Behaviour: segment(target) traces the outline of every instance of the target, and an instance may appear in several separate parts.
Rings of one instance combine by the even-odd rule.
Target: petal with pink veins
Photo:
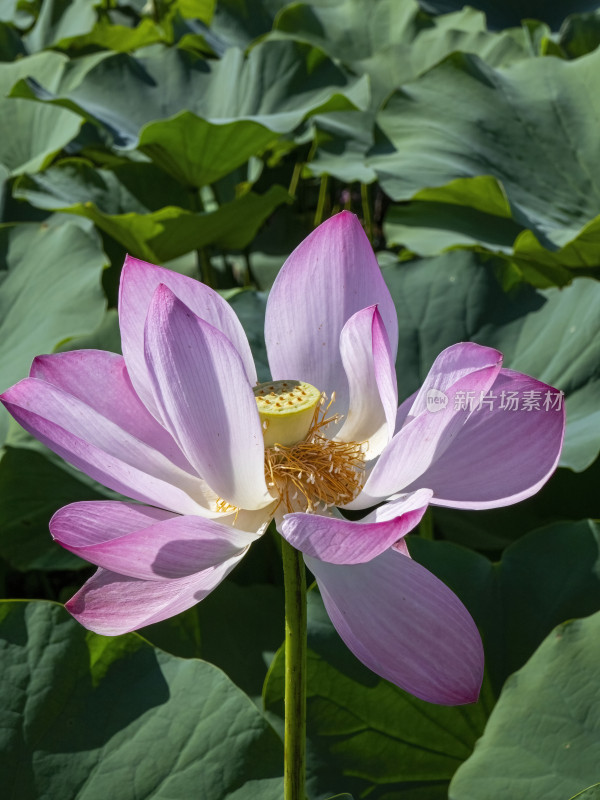
[[[482,681],[484,658],[480,636],[471,616],[455,594],[430,572],[397,549],[391,548],[369,563],[338,566],[305,556],[306,564],[316,577],[326,609],[341,638],[358,659],[374,672],[414,695],[429,702],[444,705],[457,705],[476,701]]]
[[[50,529],[54,539],[66,549],[86,560],[107,570],[131,577],[147,580],[159,580],[183,578],[218,565],[237,555],[259,537],[259,533],[246,531],[224,525],[217,521],[196,516],[181,516],[157,509],[120,502],[76,502],[59,510],[50,521]]]
[[[377,307],[372,306],[355,313],[343,328],[340,339],[340,351],[349,386],[349,409],[336,438],[342,441],[365,442],[365,458],[371,459],[379,455],[394,434],[398,402],[395,368],[386,331]]]
[[[459,401],[470,393],[478,400],[480,392],[487,392],[497,376],[499,367],[492,365],[470,373],[459,379],[445,391],[446,405],[424,411],[418,416],[407,421],[386,447],[369,473],[361,494],[344,508],[357,509],[367,508],[399,492],[405,492],[409,486],[416,488],[431,485],[423,476],[433,463],[437,461],[459,434],[471,412],[469,406],[463,407]]]
[[[123,357],[114,353],[96,350],[80,350],[35,357],[29,376],[45,381],[77,398],[104,417],[112,421],[129,434],[164,454],[167,458],[182,469],[194,474],[193,469],[170,434],[156,420],[148,411],[135,392],[128,375]]]
[[[144,329],[147,315],[154,292],[160,284],[167,286],[195,314],[222,332],[230,341],[239,354],[244,366],[248,382],[252,385],[257,381],[256,372],[248,341],[242,326],[230,305],[213,289],[191,278],[137,259],[127,256],[122,270],[119,297],[119,319],[123,352],[132,383],[143,402],[154,415],[159,416],[153,400],[144,352]]]
[[[154,294],[146,323],[146,356],[155,402],[166,425],[190,461],[217,495],[231,505],[248,509],[258,509],[273,501],[267,489],[264,476],[264,441],[255,398],[239,355],[229,340],[213,326],[198,317],[165,286],[160,285]]]
[[[396,543],[418,524],[426,511],[432,492],[424,488],[385,504],[358,522],[340,518],[301,513],[286,514],[279,526],[282,536],[294,547],[308,556],[334,564],[358,564],[370,561]]]
[[[429,410],[428,399],[432,392],[446,393],[458,381],[473,373],[492,367],[499,371],[502,365],[503,356],[499,351],[471,342],[461,342],[447,348],[440,353],[435,360],[414,400],[408,415],[409,419]]]
[[[0,398],[9,411],[21,426],[68,462],[107,487],[139,501],[160,506],[181,513],[208,515],[215,513],[207,509],[206,487],[200,479],[179,468],[152,446],[141,441],[74,396],[42,380],[28,377],[7,390]]]
[[[489,393],[489,405],[483,405],[472,414],[450,445],[419,478],[415,484],[431,486],[434,492],[433,504],[468,509],[484,509],[505,506],[521,501],[535,494],[546,482],[558,465],[564,432],[565,414],[563,398],[557,390],[528,376],[508,370],[502,370]],[[516,392],[521,404],[528,397],[539,404],[538,410],[511,410],[499,407],[503,391],[506,399],[510,392]],[[550,398],[547,410],[544,406],[548,394]],[[549,403],[561,404],[559,409]]]
[[[265,337],[269,362],[273,379],[296,379],[306,381],[330,396],[336,391],[336,412],[345,414],[348,408],[349,389],[339,348],[340,335],[345,324],[357,311],[376,304],[389,338],[393,361],[396,354],[398,329],[395,307],[370,244],[357,218],[345,210],[323,223],[298,246],[283,265],[270,292],[266,308]]]
[[[245,550],[224,562],[188,577],[173,580],[147,581],[120,575],[100,568],[64,606],[84,627],[97,633],[108,636],[123,634],[177,615],[200,602],[226,577],[242,558]]]

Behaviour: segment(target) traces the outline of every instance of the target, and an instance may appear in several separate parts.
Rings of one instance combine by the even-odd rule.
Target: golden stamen
[[[362,486],[364,475],[364,449],[362,443],[336,441],[328,438],[322,434],[323,429],[340,419],[339,415],[326,417],[333,400],[323,408],[325,401],[323,397],[322,405],[316,407],[307,437],[302,441],[290,446],[278,444],[265,450],[265,476],[270,486],[274,486],[288,511],[315,511],[321,505],[325,508],[348,503],[358,494]]]

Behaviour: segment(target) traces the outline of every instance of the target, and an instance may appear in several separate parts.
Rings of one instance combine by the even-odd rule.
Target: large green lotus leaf
[[[549,635],[524,667],[507,682],[474,753],[459,769],[450,787],[450,800],[496,800],[500,797],[509,797],[513,800],[528,800],[539,797],[545,800],[563,800],[588,787],[598,776],[598,743],[600,739],[600,687],[598,681],[598,664],[600,660],[600,613],[587,618],[565,622]]]
[[[18,0],[0,0],[0,21],[5,22],[11,22],[13,21],[17,11],[17,6]]]
[[[559,45],[571,57],[579,57],[595,50],[600,44],[600,12],[596,10],[588,14],[574,15],[568,17],[560,31]]]
[[[211,35],[216,37],[223,51],[232,46],[244,49],[254,41],[271,30],[276,14],[293,0],[217,0],[210,28]]]
[[[19,800],[65,797],[92,800],[109,797],[115,800],[160,800],[197,796],[207,800],[280,800],[282,793],[281,773],[283,760],[281,741],[254,705],[217,667],[195,659],[180,659],[151,646],[135,633],[111,639],[85,631],[62,607],[50,602],[4,602],[0,612],[2,663],[3,751],[0,761],[0,781]]]
[[[493,69],[474,56],[455,54],[395,94],[377,117],[379,128],[368,164],[378,173],[383,188],[394,200],[409,200],[422,188],[442,186],[458,178],[492,175],[502,184],[517,223],[532,230],[543,245],[556,248],[572,240],[588,222],[597,216],[600,202],[600,163],[597,158],[595,118],[600,114],[600,50],[570,63],[553,58],[530,59],[503,69]]]
[[[597,783],[574,796],[571,800],[600,800],[600,783]]]
[[[267,670],[284,637],[284,611],[282,587],[265,584],[253,584],[240,586],[230,579],[225,581],[203,601],[184,614],[142,629],[139,633],[155,645],[178,656],[203,658],[221,668],[246,693],[259,703]]]
[[[51,352],[64,339],[92,331],[102,319],[106,302],[101,287],[100,279],[106,260],[96,234],[84,231],[78,224],[67,222],[58,226],[32,225],[0,227],[0,389],[5,389],[27,375],[33,358],[38,354]],[[0,417],[0,427],[6,426],[7,415],[3,408]],[[5,431],[0,440],[4,441]]]
[[[10,63],[0,63],[0,161],[14,174],[37,171],[49,163],[52,157],[76,137],[81,126],[81,118],[68,110],[33,104],[22,99],[4,97],[15,83],[28,76],[43,81],[52,89],[58,86],[68,60],[65,56],[51,52],[22,58]]]
[[[583,227],[575,237],[556,250],[547,249],[542,246],[534,234],[529,230],[521,232],[515,241],[510,260],[520,268],[525,276],[534,272],[544,272],[548,275],[558,278],[561,271],[584,269],[589,273],[593,272],[597,274],[600,266],[598,256],[600,248],[600,216],[597,216]]]
[[[542,246],[534,234],[510,218],[511,211],[501,186],[494,177],[482,176],[471,179],[458,179],[443,187],[420,190],[410,202],[391,206],[387,213],[384,228],[388,245],[400,245],[419,255],[430,256],[455,247],[485,248],[502,256],[511,270],[533,284],[541,288],[569,283],[573,276],[571,270],[585,269],[587,274],[598,268],[598,249],[600,245],[600,217],[595,218],[584,226],[574,239],[557,249],[548,249]]]
[[[69,35],[56,41],[55,46],[72,53],[88,51],[92,48],[101,48],[119,52],[130,52],[149,45],[160,42],[172,44],[174,39],[179,37],[178,46],[182,46],[182,40],[193,38],[199,40],[203,38],[201,34],[185,33],[188,29],[195,30],[199,23],[209,23],[213,12],[214,0],[169,0],[162,3],[158,11],[157,19],[142,15],[148,12],[148,7],[143,2],[118,4],[126,6],[122,13],[116,9],[109,11],[109,16],[104,16],[98,19],[90,30],[74,36]],[[190,26],[186,24],[185,18],[194,18]]]
[[[188,210],[191,208],[191,195],[184,187],[152,163],[138,161],[134,162],[117,163],[112,169],[97,169],[85,160],[78,158],[62,160],[56,165],[33,176],[22,176],[15,182],[14,195],[18,200],[26,200],[36,207],[50,211],[61,211],[71,206],[93,203],[103,214],[116,215],[130,212],[142,214],[152,211],[157,211],[167,206],[178,206]]]
[[[560,27],[562,22],[567,16],[576,12],[590,11],[596,8],[597,3],[593,0],[554,0],[550,3],[546,0],[506,0],[500,4],[491,0],[472,0],[471,5],[484,12],[491,26],[497,28],[503,28],[520,24],[521,20],[537,19],[545,21],[556,30]],[[429,13],[446,13],[460,9],[463,5],[462,0],[420,0],[420,5]]]
[[[205,213],[192,213],[177,207],[167,207],[159,211],[144,215],[132,213],[112,216],[102,213],[94,206],[77,206],[67,210],[71,213],[76,213],[91,219],[96,225],[125,246],[128,251],[146,260],[157,263],[171,260],[192,250],[211,245],[224,249],[243,249],[252,241],[258,229],[272,213],[276,207],[289,200],[287,192],[282,186],[272,186],[263,196],[250,192],[231,202],[220,206],[216,211]]]
[[[497,695],[507,677],[522,666],[554,626],[573,617],[582,617],[600,610],[600,526],[590,521],[557,523],[532,531],[506,548],[499,563],[492,564],[486,557],[448,542],[431,541],[411,536],[407,541],[412,556],[450,586],[461,598],[477,622],[484,641],[487,668],[492,688]]]
[[[533,532],[508,549],[498,565],[481,555],[449,543],[429,541],[412,536],[407,540],[412,556],[448,584],[463,600],[476,619],[484,640],[488,672],[480,701],[476,705],[456,708],[438,707],[419,701],[369,672],[348,652],[331,625],[316,592],[309,592],[308,627],[308,717],[310,785],[316,795],[338,788],[362,797],[430,800],[447,797],[448,780],[474,746],[505,678],[514,670],[521,667],[555,625],[576,614],[584,615],[600,609],[599,541],[597,528],[590,522],[560,524]],[[284,660],[281,651],[273,662],[265,687],[266,709],[282,715]]]
[[[539,291],[524,284],[515,286],[508,294],[504,292],[496,271],[477,254],[466,251],[451,251],[441,256],[402,264],[383,272],[397,307],[400,327],[397,369],[401,399],[406,397],[420,386],[436,356],[446,347],[457,342],[470,340],[499,349],[505,355],[504,366],[532,375],[564,391],[567,398],[567,430],[561,464],[581,471],[593,462],[600,449],[600,283],[582,277],[561,290],[553,288]]]
[[[482,245],[498,252],[511,253],[513,243],[523,228],[511,218],[511,209],[502,186],[495,178],[488,176],[479,176],[471,179],[459,178],[444,186],[423,189],[416,193],[410,202],[391,205],[386,214],[384,225],[384,234],[388,245],[405,247],[413,253],[423,256],[433,256],[449,248]]]
[[[59,352],[82,349],[95,349],[106,350],[116,353],[121,353],[121,340],[117,312],[117,308],[110,308],[106,312],[98,327],[90,333],[79,336],[73,337],[60,345],[55,349]]]
[[[477,53],[494,67],[533,55],[528,33],[525,29],[502,34],[493,34],[487,31],[483,14],[467,8],[460,12],[432,20],[423,14],[416,1],[381,0],[375,4],[368,0],[338,0],[327,4],[297,3],[286,7],[276,18],[271,38],[287,37],[317,46],[356,73],[368,75],[373,87],[370,111],[360,113],[330,113],[319,116],[314,120],[321,134],[318,149],[308,168],[314,174],[331,174],[343,181],[373,182],[377,175],[365,164],[366,154],[373,143],[374,112],[390,92],[415,78],[450,53],[459,50]]]
[[[139,140],[139,148],[157,164],[171,174],[184,185],[199,187],[215,182],[246,162],[251,156],[260,155],[277,141],[278,135],[268,128],[248,119],[222,124],[214,124],[186,111],[169,120],[151,123],[143,128]]]
[[[96,22],[95,6],[98,5],[97,0],[44,0],[40,8],[40,12],[34,27],[25,37],[25,41],[29,50],[33,52],[49,47],[57,43],[62,39],[78,36],[88,33]]]
[[[510,254],[515,240],[523,229],[513,219],[504,219],[484,212],[478,209],[441,202],[422,201],[392,206],[386,214],[384,229],[387,244],[391,246],[402,246],[421,256],[432,256],[451,248],[480,244],[492,250]]]
[[[280,186],[271,186],[263,196],[250,191],[210,212],[194,212],[180,206],[190,204],[190,197],[180,185],[151,164],[138,163],[125,165],[114,170],[96,170],[82,162],[67,161],[64,165],[54,167],[42,174],[21,179],[14,194],[37,207],[86,217],[125,247],[133,255],[155,263],[171,260],[190,251],[210,244],[225,249],[243,249],[252,241],[259,228],[276,207],[290,200],[287,191]]]
[[[532,56],[531,44],[525,29],[497,35],[486,30],[484,14],[469,8],[432,20],[423,14],[416,0],[381,0],[375,4],[368,0],[338,0],[327,4],[295,3],[286,7],[276,16],[272,38],[286,36],[317,46],[358,73],[368,74],[374,86],[374,100],[377,104],[392,90],[413,79],[452,52],[459,51],[476,53],[489,63],[495,66]]]
[[[7,447],[0,461],[0,556],[14,568],[21,571],[78,569],[87,566],[85,562],[57,545],[50,536],[48,524],[52,514],[64,505],[72,502],[107,498],[96,492],[88,485],[55,464],[41,453],[33,449]]]
[[[330,175],[345,183],[360,182],[366,184],[373,183],[377,177],[375,171],[366,164],[366,154],[373,144],[374,110],[360,112],[340,112],[317,115],[311,122],[315,129],[314,138],[319,143],[313,158],[305,165],[305,169],[314,176]]]
[[[365,667],[348,651],[330,622],[318,593],[312,590],[308,596],[307,722],[308,745],[307,760],[308,786],[311,796],[327,796],[335,791],[350,792],[354,796],[384,800],[442,800],[447,797],[448,781],[457,768],[469,755],[482,732],[493,701],[486,681],[480,701],[474,705],[459,707],[435,706],[413,697],[392,684],[377,677]],[[263,690],[266,709],[282,718],[284,689],[284,653],[280,649],[271,667]]]
[[[117,52],[127,52],[159,42],[167,41],[168,37],[166,32],[162,26],[158,25],[150,18],[144,18],[134,27],[128,27],[124,25],[113,24],[107,19],[99,19],[90,30],[81,35],[62,38],[59,43],[61,47],[70,51],[84,51],[91,47],[97,47]]]
[[[14,60],[18,57],[22,57],[27,54],[22,41],[13,27],[5,22],[0,22],[0,62],[10,62]]]
[[[186,110],[213,123],[244,119],[253,121],[277,133],[291,132],[309,115],[328,110],[341,110],[366,107],[369,95],[368,79],[350,77],[320,50],[297,42],[284,41],[259,44],[246,56],[236,48],[229,48],[221,60],[209,62],[202,60],[183,50],[156,45],[144,49],[134,56],[122,53],[106,56],[80,64],[73,62],[56,91],[49,90],[44,82],[20,82],[13,88],[13,96],[26,97],[64,106],[102,124],[112,135],[117,146],[127,148],[135,147],[142,128],[150,122],[166,119]]]

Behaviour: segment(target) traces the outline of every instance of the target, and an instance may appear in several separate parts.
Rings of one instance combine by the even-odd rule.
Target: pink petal
[[[365,456],[368,460],[378,456],[394,434],[398,401],[395,368],[386,331],[377,308],[373,305],[354,314],[343,328],[340,339],[340,351],[349,386],[349,410],[336,438],[343,441],[366,442]]]
[[[345,414],[348,408],[349,389],[339,349],[340,334],[347,321],[358,311],[368,306],[377,305],[387,332],[394,361],[397,347],[397,320],[395,308],[368,240],[357,218],[349,212],[342,212],[323,223],[298,246],[283,265],[270,292],[266,309],[265,337],[272,379],[292,378],[306,381],[330,396],[336,391],[335,412]]]
[[[498,365],[491,365],[470,373],[460,378],[445,391],[446,405],[434,411],[424,411],[415,418],[408,416],[407,420],[382,453],[368,476],[361,494],[346,507],[352,509],[367,508],[396,493],[406,491],[409,486],[416,488],[431,485],[423,476],[433,463],[438,460],[460,432],[471,412],[469,407],[457,408],[459,398],[469,393],[478,398],[481,391],[487,392],[498,374]]]
[[[100,634],[110,636],[126,633],[176,615],[198,603],[212,591],[236,565],[243,556],[245,551],[220,564],[186,578],[161,581],[145,581],[113,573],[100,568],[65,605],[66,609],[86,628]]]
[[[375,673],[425,701],[444,705],[455,705],[477,701],[483,675],[483,650],[477,628],[468,612],[454,593],[426,569],[396,549],[390,549],[369,563],[339,566],[306,557],[307,566],[315,574],[328,614],[341,637],[356,657]]]
[[[13,417],[29,432],[64,459],[105,486],[139,501],[180,512],[205,515],[211,513],[201,503],[206,502],[206,490],[202,481],[176,466],[160,452],[123,429],[74,396],[42,380],[28,377],[7,390],[0,398]]]
[[[147,580],[161,580],[182,578],[221,564],[246,549],[259,535],[230,527],[217,521],[196,516],[177,516],[161,510],[126,503],[108,502],[80,502],[61,508],[50,521],[50,529],[55,540],[65,548],[93,564],[126,576]]]
[[[536,493],[545,483],[557,467],[563,440],[565,421],[564,401],[559,410],[551,406],[545,409],[546,396],[550,395],[550,402],[563,399],[557,390],[528,376],[508,370],[502,370],[487,397],[490,405],[484,405],[473,413],[450,445],[412,485],[428,485],[435,492],[431,503],[458,508],[484,509],[503,506],[518,502]],[[499,408],[503,392],[508,403],[508,392],[516,392],[521,406],[528,397],[539,401],[539,410],[510,410]]]
[[[135,392],[128,375],[123,356],[109,352],[96,350],[80,350],[35,357],[29,376],[45,381],[65,391],[120,427],[136,438],[162,453],[171,461],[182,469],[194,474],[193,469],[170,434],[160,425],[144,406]]]
[[[419,523],[426,510],[432,494],[429,490],[420,490],[388,503],[373,512],[359,522],[352,522],[344,519],[303,513],[286,514],[279,528],[282,536],[293,546],[308,556],[334,564],[357,564],[370,561],[392,546]]]
[[[500,370],[503,358],[502,354],[497,350],[470,342],[462,342],[451,346],[442,351],[435,360],[414,400],[408,415],[409,419],[418,415],[428,410],[428,397],[432,391],[436,391],[446,393],[455,383],[471,374],[490,367],[495,367]]]
[[[264,479],[264,442],[255,398],[240,357],[230,341],[218,330],[194,314],[166,286],[158,286],[151,303],[146,326],[146,354],[156,405],[167,427],[177,440],[190,461],[219,497],[240,508],[256,509],[272,502]]]
[[[144,328],[148,311],[154,292],[160,284],[167,286],[194,314],[210,323],[226,336],[240,355],[248,381],[252,386],[256,381],[256,371],[247,338],[237,317],[228,303],[216,292],[202,283],[180,274],[131,257],[127,256],[122,270],[119,300],[119,317],[123,352],[132,383],[144,403],[155,416],[158,412],[154,405],[144,353]]]

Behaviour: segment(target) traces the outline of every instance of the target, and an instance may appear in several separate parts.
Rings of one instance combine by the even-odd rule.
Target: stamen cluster
[[[265,475],[269,488],[274,488],[289,511],[300,511],[315,512],[348,503],[358,494],[362,486],[364,475],[364,448],[362,443],[336,441],[323,436],[323,429],[339,420],[339,415],[327,417],[331,402],[324,408],[324,396],[315,412],[308,434],[304,440],[291,446],[277,444],[265,450]]]

